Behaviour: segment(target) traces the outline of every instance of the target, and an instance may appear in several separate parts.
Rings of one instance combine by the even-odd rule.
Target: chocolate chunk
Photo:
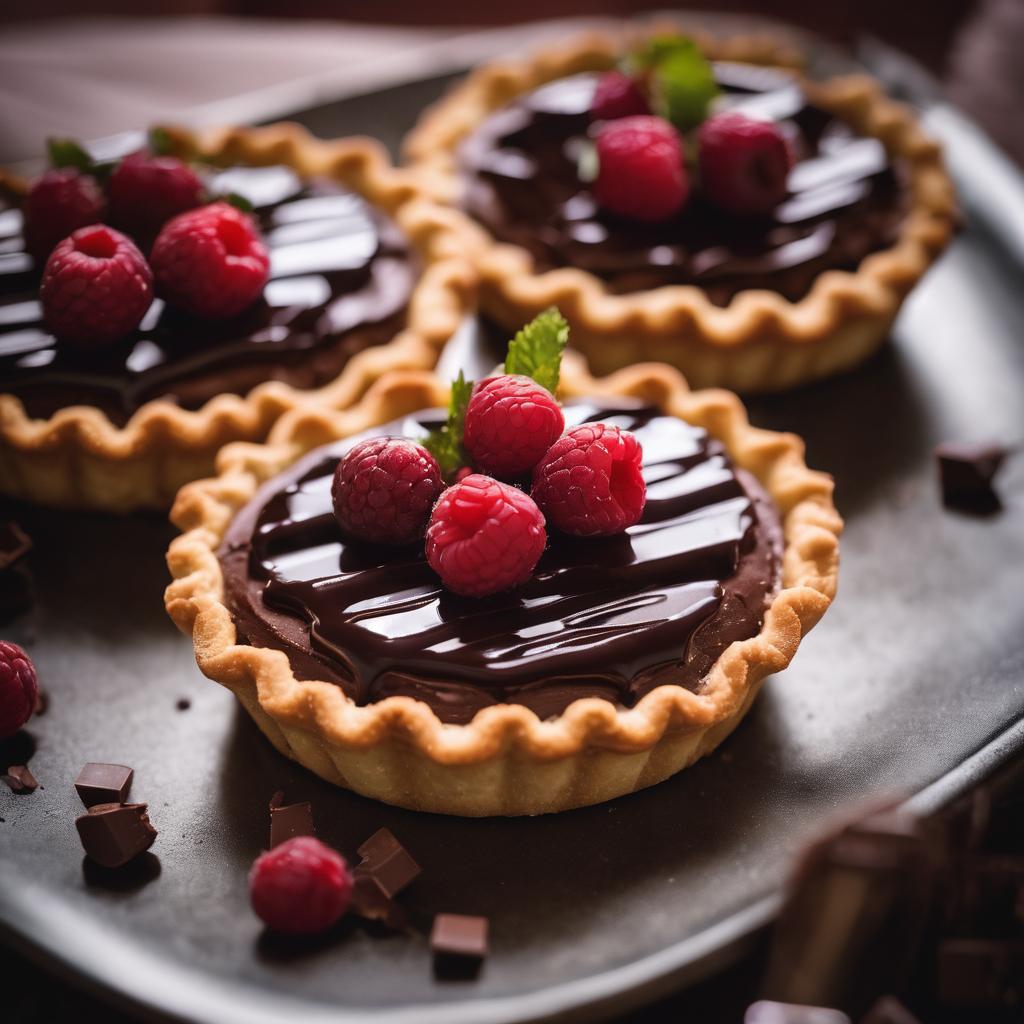
[[[296,836],[309,836],[316,835],[310,802],[302,802],[286,806],[272,805],[270,809],[271,818],[270,841],[271,849]]]
[[[748,1008],[744,1017],[744,1024],[850,1024],[850,1020],[846,1014],[834,1009],[762,1000],[753,1004]]]
[[[436,975],[444,977],[472,977],[478,972],[483,961],[489,953],[488,937],[489,921],[484,917],[442,913],[435,916],[430,939],[431,948],[434,954],[434,967]]]
[[[406,928],[409,922],[408,914],[402,906],[387,896],[374,876],[357,870],[354,875],[350,907],[353,912],[366,919],[380,922],[393,929],[400,930]]]
[[[873,1006],[859,1024],[921,1024],[920,1020],[906,1008],[901,1001],[892,996],[883,996]]]
[[[76,825],[85,853],[101,867],[114,868],[120,867],[151,847],[157,835],[149,820],[146,804],[103,803],[91,806],[88,813],[77,818]]]
[[[0,570],[6,570],[11,568],[27,555],[32,548],[32,542],[28,535],[13,521],[0,523]]]
[[[974,507],[979,503],[990,503],[997,499],[992,487],[993,479],[1007,455],[1007,449],[995,443],[979,443],[947,442],[936,446],[935,453],[938,464],[943,500],[946,505],[959,508]]]
[[[123,803],[128,795],[133,777],[133,769],[122,765],[99,763],[87,763],[81,770],[75,783],[75,787],[84,805],[88,808],[99,804],[116,803]]]
[[[15,794],[25,794],[35,791],[38,787],[37,781],[27,766],[21,765],[11,765],[5,774],[0,777]]]
[[[392,898],[414,881],[421,873],[421,868],[390,831],[386,828],[381,828],[357,849],[361,860],[356,872],[371,874],[386,896]]]

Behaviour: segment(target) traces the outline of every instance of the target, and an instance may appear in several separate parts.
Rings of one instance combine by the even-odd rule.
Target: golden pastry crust
[[[306,402],[323,402],[339,409],[358,399],[374,381],[391,368],[432,368],[442,348],[471,307],[475,294],[475,274],[465,257],[456,214],[430,200],[407,172],[392,167],[382,146],[373,139],[353,138],[327,142],[316,139],[298,125],[283,123],[261,128],[231,128],[193,134],[179,128],[167,131],[181,152],[198,152],[214,164],[287,165],[304,177],[329,176],[393,216],[419,253],[424,269],[410,299],[406,328],[387,344],[368,348],[351,358],[336,379],[318,390],[301,390],[279,382],[264,382],[244,396],[221,394],[193,412],[163,398],[144,403],[124,426],[117,426],[96,406],[70,406],[45,419],[30,419],[17,397],[0,393],[0,492],[45,504],[125,512],[143,508],[167,508],[182,484],[212,473],[216,452],[229,441],[263,439],[280,415]]]
[[[538,273],[533,257],[520,246],[497,242],[480,226],[467,231],[467,244],[476,248],[483,308],[506,328],[522,323],[554,304],[572,323],[574,345],[586,355],[595,372],[606,373],[641,360],[663,360],[682,370],[694,387],[723,386],[746,392],[777,391],[834,374],[861,362],[882,344],[904,299],[949,242],[957,221],[955,192],[943,164],[939,144],[926,136],[911,109],[888,98],[873,77],[855,75],[802,83],[811,101],[850,123],[861,134],[877,137],[906,169],[909,207],[895,245],[866,257],[856,271],[832,270],[819,275],[808,295],[795,303],[770,290],[752,289],[739,293],[727,307],[715,306],[699,286],[677,285],[619,295],[593,274],[570,266]],[[632,38],[598,33],[576,38],[523,59],[494,62],[476,70],[425,115],[406,141],[405,158],[426,189],[443,201],[455,205],[460,197],[455,155],[459,142],[491,112],[516,96],[565,75],[610,68]],[[792,63],[791,54],[775,51],[763,38],[697,39],[709,57],[753,63]]]
[[[752,428],[739,398],[721,390],[691,391],[675,369],[655,364],[636,366],[602,380],[592,378],[581,361],[566,361],[562,391],[565,397],[596,395],[641,397],[721,438],[735,463],[757,476],[777,505],[785,535],[781,589],[771,602],[759,635],[731,645],[716,662],[698,694],[675,685],[661,685],[628,710],[596,697],[577,699],[559,716],[543,721],[524,706],[508,704],[483,708],[468,725],[441,724],[428,705],[404,695],[357,707],[335,683],[296,680],[285,652],[238,644],[233,619],[223,600],[223,580],[216,551],[234,515],[252,498],[258,487],[311,448],[446,400],[447,394],[433,375],[398,371],[379,380],[359,404],[343,412],[297,409],[277,423],[270,443],[229,445],[218,458],[219,476],[184,487],[173,507],[172,520],[185,532],[169,547],[168,564],[174,579],[165,594],[166,609],[181,630],[192,638],[199,666],[206,675],[232,690],[276,747],[327,780],[382,801],[416,809],[469,816],[538,814],[600,802],[661,781],[713,749],[739,722],[766,676],[787,667],[801,640],[827,609],[837,589],[839,518],[833,503],[831,477],[807,469],[799,437]]]

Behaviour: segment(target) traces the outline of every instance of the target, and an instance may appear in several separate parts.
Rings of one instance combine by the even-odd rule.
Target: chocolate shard
[[[434,957],[434,971],[440,977],[472,977],[478,973],[483,961],[489,955],[489,920],[484,917],[445,913],[435,915],[430,941]]]
[[[75,783],[75,787],[84,805],[88,808],[101,804],[116,803],[123,803],[129,793],[133,777],[133,769],[122,765],[99,763],[87,763],[80,772]]]
[[[421,873],[422,869],[388,828],[381,828],[359,847],[357,851],[361,860],[356,872],[371,874],[387,897],[393,898],[415,880]]]
[[[105,868],[120,868],[151,847],[157,835],[149,820],[146,804],[104,803],[90,807],[88,813],[76,818],[76,825],[85,853],[96,863]]]
[[[849,1017],[841,1011],[829,1008],[761,1000],[748,1007],[744,1017],[744,1024],[851,1024]]]
[[[286,806],[272,805],[270,809],[271,820],[270,837],[270,845],[271,849],[290,839],[299,836],[315,836],[315,829],[310,802],[302,802]]]
[[[0,571],[10,569],[23,559],[32,549],[32,541],[16,522],[7,521],[0,523]]]
[[[11,765],[5,774],[0,777],[15,794],[25,794],[35,791],[39,785],[29,768],[24,765]]]
[[[359,916],[369,920],[380,922],[390,928],[397,930],[405,929],[409,924],[408,914],[404,908],[387,895],[373,876],[356,870],[353,880],[353,888],[350,905],[351,910]]]
[[[861,1019],[860,1024],[921,1024],[920,1020],[899,1000],[893,996],[883,996],[874,1004],[865,1016]]]
[[[988,504],[998,500],[992,486],[993,480],[1008,453],[1006,448],[995,443],[946,442],[935,446],[935,456],[938,464],[940,483],[944,504],[953,507],[974,507],[980,503]]]

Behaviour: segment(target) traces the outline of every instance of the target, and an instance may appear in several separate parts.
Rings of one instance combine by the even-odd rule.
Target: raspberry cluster
[[[469,465],[453,469],[454,484],[444,490],[438,463],[424,447],[404,438],[372,438],[355,445],[340,461],[331,487],[335,513],[344,533],[370,542],[404,544],[423,538],[426,558],[448,590],[465,597],[483,597],[519,586],[530,578],[547,544],[547,525],[577,537],[619,533],[639,520],[646,500],[641,447],[635,436],[613,425],[589,423],[564,433],[564,416],[552,393],[525,375],[505,374],[478,382],[465,408],[462,442]]]
[[[216,320],[236,315],[258,299],[269,273],[269,253],[252,218],[224,202],[204,203],[204,184],[194,170],[179,159],[142,151],[125,156],[111,172],[104,191],[88,163],[88,155],[74,147],[85,168],[61,167],[48,171],[33,184],[24,202],[24,235],[29,252],[43,268],[40,296],[47,325],[64,345],[89,349],[111,345],[138,328],[156,295],[188,314]]]
[[[638,221],[659,222],[675,216],[684,209],[692,191],[683,137],[669,118],[652,114],[653,104],[648,97],[649,79],[615,70],[605,73],[599,78],[591,108],[598,172],[592,186],[596,200],[611,213]],[[758,120],[739,111],[725,111],[703,118],[696,135],[699,192],[721,209],[741,217],[769,214],[787,195],[787,178],[795,160],[785,136],[775,122]]]

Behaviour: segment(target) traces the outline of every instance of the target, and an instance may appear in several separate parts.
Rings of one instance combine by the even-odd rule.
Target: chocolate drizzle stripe
[[[555,714],[578,696],[597,695],[629,706],[659,683],[673,680],[694,690],[727,643],[753,635],[760,628],[766,599],[777,587],[780,529],[766,496],[747,476],[741,480],[718,444],[699,429],[643,406],[578,403],[565,406],[567,424],[603,420],[635,431],[643,445],[650,498],[642,521],[624,534],[594,540],[553,535],[532,579],[519,590],[480,600],[462,599],[444,590],[417,547],[397,550],[350,543],[342,537],[330,511],[330,480],[339,457],[360,438],[352,438],[313,454],[286,474],[236,519],[220,552],[228,598],[242,633],[254,643],[285,647],[300,678],[330,678],[361,704],[402,692],[427,701],[443,720],[466,721],[483,705],[505,701],[524,703],[542,715]],[[441,418],[435,411],[384,427],[373,433],[421,435]]]

